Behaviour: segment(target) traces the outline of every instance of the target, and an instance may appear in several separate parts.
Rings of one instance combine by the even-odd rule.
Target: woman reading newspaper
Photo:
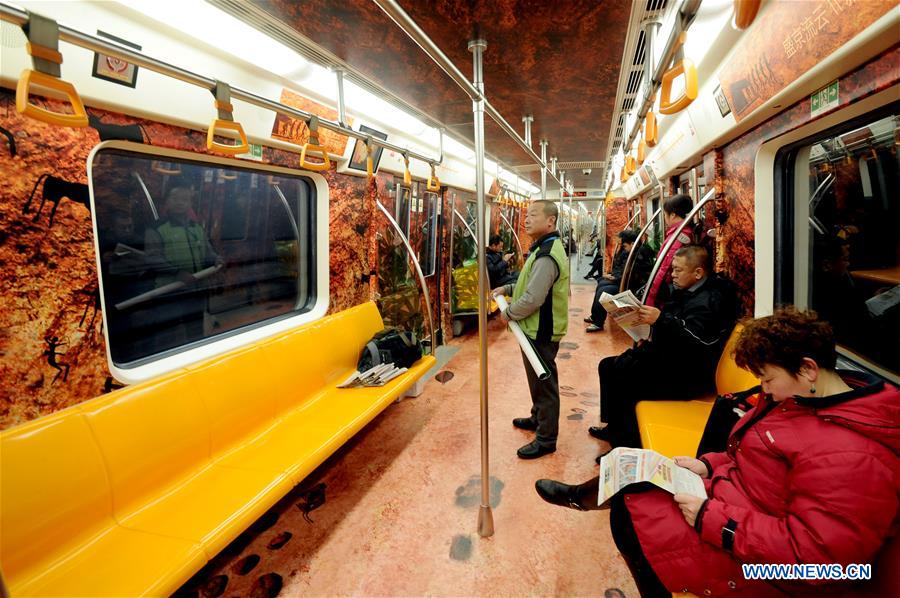
[[[733,427],[725,453],[708,453],[700,458],[676,457],[675,464],[701,477],[707,498],[676,488],[674,496],[645,483],[618,493],[609,500],[612,534],[633,574],[642,596],[669,595],[670,591],[703,595],[745,594],[753,596],[849,594],[854,583],[878,583],[878,575],[890,576],[897,567],[883,562],[892,554],[885,546],[898,523],[898,491],[900,491],[900,389],[864,372],[836,370],[835,341],[829,325],[792,307],[749,323],[736,344],[735,363],[759,376],[764,395],[753,409]],[[769,580],[746,579],[741,564],[836,565],[830,569],[848,572],[848,564],[873,564],[874,582],[786,574]],[[604,491],[599,477],[577,486],[541,479],[535,484],[539,495],[547,502],[580,510],[596,509]],[[606,476],[633,476],[638,481],[649,479],[655,486],[666,486],[638,473],[642,465],[634,457],[604,471]],[[657,468],[649,461],[645,468]]]

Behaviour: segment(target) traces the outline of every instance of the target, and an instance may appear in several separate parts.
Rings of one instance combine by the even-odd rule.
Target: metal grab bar
[[[808,221],[819,234],[826,235],[826,230],[824,226],[814,214],[825,193],[833,184],[836,179],[835,174],[829,174],[812,194],[808,203]]]
[[[637,237],[632,245],[632,248],[627,258],[620,284],[619,293],[627,289],[630,282],[631,271],[638,248],[638,243],[654,223],[663,208],[659,207],[651,216],[648,220],[647,224],[641,229]]]
[[[645,286],[644,292],[641,298],[641,302],[646,302],[648,294],[657,273],[664,259],[677,237],[698,212],[715,197],[716,191],[715,187],[712,187],[681,222],[660,251],[648,278],[648,282]]]
[[[59,29],[59,39],[95,52],[122,59],[132,64],[212,91],[216,86],[216,80],[192,72],[147,56],[132,49],[90,35],[60,24]],[[247,103],[308,122],[314,115],[237,88],[231,88],[231,97],[239,99]],[[0,2],[0,19],[22,27],[27,22],[29,13]],[[372,138],[372,142],[394,152],[406,154],[431,165],[442,163],[443,155],[437,160],[385,141]],[[366,141],[369,136],[338,123],[319,118],[319,123],[322,127],[347,136]]]
[[[540,166],[562,187],[562,181],[557,177],[555,172],[547,169],[546,157],[543,151],[544,158],[539,157],[530,146],[489,102],[480,88],[468,80],[456,66],[407,13],[396,0],[373,0],[373,2],[405,32],[455,83],[467,93],[473,102],[483,101],[483,111],[491,117],[520,147],[528,155],[531,160]],[[542,198],[546,195],[544,191]]]
[[[514,229],[512,225],[505,215],[504,215],[502,211],[500,213],[501,217],[510,229],[517,244],[519,249],[519,255],[523,256],[524,254],[520,240]]]
[[[453,211],[456,216],[461,222],[468,233],[470,237],[472,237],[476,242],[476,248],[478,244],[478,241],[476,236],[469,225],[464,217],[459,212],[455,207]]]
[[[427,312],[428,320],[428,328],[430,336],[429,353],[433,355],[436,341],[434,334],[433,318],[430,300],[425,278],[417,258],[406,236],[394,218],[386,208],[377,200],[376,204],[389,221],[405,246],[408,255],[413,264],[421,286]]]

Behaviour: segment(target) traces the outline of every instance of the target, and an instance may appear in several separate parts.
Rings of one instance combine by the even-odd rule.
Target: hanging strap
[[[210,90],[215,99],[214,105],[217,111],[217,118],[213,120],[208,129],[207,140],[207,146],[209,150],[229,155],[235,155],[249,152],[249,143],[245,133],[240,123],[234,121],[233,114],[233,107],[230,96],[230,86],[226,83],[217,80],[213,89]],[[239,139],[232,144],[219,143],[215,141],[216,130],[228,130],[238,135]]]
[[[63,59],[59,49],[59,28],[56,21],[33,13],[29,13],[29,19],[22,27],[28,39],[26,49],[31,56],[34,70],[56,78],[61,76],[60,65]]]
[[[16,111],[28,117],[58,126],[85,127],[89,124],[88,117],[83,104],[74,86],[70,83],[60,79],[61,73],[60,65],[63,59],[59,49],[59,28],[56,21],[29,12],[27,21],[22,27],[28,39],[26,47],[31,57],[34,69],[24,69],[18,82],[16,92]],[[29,94],[32,83],[66,96],[71,106],[72,114],[52,111],[29,102]]]
[[[233,121],[233,107],[230,96],[230,86],[226,83],[217,80],[212,93],[215,98],[215,106],[218,112],[218,119],[222,120]]]

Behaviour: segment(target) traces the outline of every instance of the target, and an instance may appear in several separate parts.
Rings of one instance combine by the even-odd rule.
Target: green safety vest
[[[552,233],[541,242],[532,246],[530,256],[526,261],[514,289],[512,298],[514,302],[524,295],[535,259],[548,255],[555,260],[559,274],[540,308],[532,314],[518,322],[523,332],[530,338],[539,342],[558,341],[566,334],[568,321],[569,261],[559,237],[557,233]]]
[[[177,269],[193,273],[197,272],[203,269],[207,261],[207,240],[203,227],[196,223],[189,223],[184,227],[165,222],[156,229],[162,240],[163,253],[167,262]]]

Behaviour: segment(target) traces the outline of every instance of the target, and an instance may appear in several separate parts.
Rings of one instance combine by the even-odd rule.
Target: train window
[[[102,148],[92,157],[91,176],[105,321],[111,358],[116,366],[127,369],[237,331],[308,311],[315,297],[314,254],[316,186],[306,177],[191,160],[160,161],[150,154],[118,148]]]
[[[435,273],[436,263],[436,248],[437,230],[439,210],[439,196],[431,192],[425,192],[423,198],[423,209],[421,215],[424,219],[421,225],[422,234],[421,249],[418,255],[419,262],[424,276],[428,277]]]
[[[843,353],[896,375],[900,372],[900,227],[900,177],[897,148],[900,138],[900,118],[893,114],[809,141],[795,151],[793,217],[794,259],[793,290],[795,304],[814,309],[831,324]]]
[[[409,237],[410,210],[412,209],[411,200],[412,193],[410,187],[402,186],[397,186],[397,190],[395,206],[395,212],[394,217],[399,227],[405,236]]]

